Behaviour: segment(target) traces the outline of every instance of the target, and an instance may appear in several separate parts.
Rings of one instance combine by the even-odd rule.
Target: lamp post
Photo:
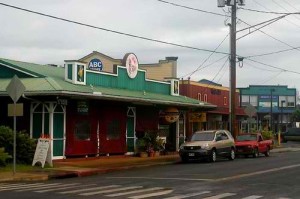
[[[272,112],[273,104],[273,92],[276,90],[272,88],[273,89],[270,89],[271,94],[270,98],[271,97],[270,103],[271,101],[270,108],[270,129],[273,133],[273,110]]]
[[[281,100],[281,129],[280,129],[282,133],[283,129],[283,105],[285,102],[285,100]]]

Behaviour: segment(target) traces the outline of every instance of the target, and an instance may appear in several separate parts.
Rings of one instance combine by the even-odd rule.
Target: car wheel
[[[234,160],[235,158],[235,150],[233,149],[231,149],[230,153],[229,160]]]
[[[216,162],[217,156],[216,151],[214,148],[211,153],[210,160],[210,162]]]
[[[270,148],[268,147],[266,152],[264,153],[266,157],[269,157],[270,155]]]
[[[258,149],[256,148],[254,149],[253,158],[257,158],[259,155]]]

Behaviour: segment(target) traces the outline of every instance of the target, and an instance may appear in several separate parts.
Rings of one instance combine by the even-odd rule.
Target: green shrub
[[[4,148],[0,148],[0,167],[3,166],[3,167],[7,165],[6,164],[8,159],[13,158],[7,153],[6,153]]]
[[[262,131],[261,133],[263,137],[264,140],[269,140],[267,139],[271,140],[275,137],[274,136],[272,132],[273,131]]]
[[[32,140],[27,133],[20,131],[21,132],[16,132],[16,162],[19,164],[31,164],[34,156],[36,146],[36,142],[33,138]],[[8,127],[4,126],[0,126],[0,147],[4,147],[6,152],[10,155],[13,156],[13,140],[14,136],[13,134],[13,130]]]

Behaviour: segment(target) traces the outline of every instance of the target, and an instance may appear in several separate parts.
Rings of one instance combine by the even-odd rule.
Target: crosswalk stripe
[[[221,194],[209,197],[203,198],[204,199],[219,199],[227,197],[237,195],[234,193],[224,193],[222,194]]]
[[[82,185],[77,185],[80,183],[73,183],[71,184],[64,184],[59,186],[61,187],[57,188],[53,188],[41,190],[35,191],[33,192],[42,193],[53,191],[66,189],[74,187],[76,187],[76,185],[79,186],[84,186]],[[86,186],[88,186],[87,184]]]
[[[63,184],[61,183],[52,183],[50,184],[46,184],[35,187],[28,187],[17,190],[15,191],[18,192],[22,192],[30,190],[30,191],[43,189],[44,188],[61,186]]]
[[[31,186],[44,184],[46,183],[35,183],[27,184],[22,183],[18,184],[8,184],[0,187],[0,191],[2,189],[13,188],[18,187]]]
[[[132,186],[130,187],[117,188],[113,189],[99,191],[86,193],[79,194],[79,195],[86,196],[94,195],[98,194],[109,193],[113,192],[122,191],[133,189],[139,189],[144,187],[141,186]]]
[[[113,188],[120,187],[120,185],[108,185],[110,186],[105,186],[97,187],[82,189],[73,190],[69,191],[59,192],[61,194],[78,193],[80,192],[91,191],[96,190],[100,190],[108,188]]]
[[[46,184],[44,183],[38,183],[36,184],[29,184],[17,186],[8,187],[4,188],[0,188],[0,191],[15,190],[19,189],[22,188],[20,189],[25,188],[36,187]]]
[[[210,193],[210,191],[203,191],[201,192],[193,193],[184,195],[180,195],[166,198],[163,199],[181,199],[185,198],[192,197],[205,194]]]
[[[174,191],[172,190],[165,190],[167,191],[162,191],[154,193],[152,193],[141,195],[129,197],[131,199],[139,199],[152,197],[157,196],[165,195],[170,193]]]
[[[127,192],[123,192],[114,194],[105,195],[105,196],[110,197],[114,197],[127,195],[139,193],[153,191],[161,190],[165,188],[159,187],[153,187],[155,188],[150,188],[139,190],[131,191]]]
[[[262,198],[264,196],[260,196],[252,195],[254,196],[249,196],[241,199],[255,199]]]

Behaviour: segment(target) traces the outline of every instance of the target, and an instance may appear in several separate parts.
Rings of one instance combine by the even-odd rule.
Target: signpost
[[[16,170],[16,104],[17,102],[24,92],[26,88],[25,87],[18,77],[15,75],[10,82],[6,88],[6,90],[9,96],[10,96],[14,103],[14,134],[13,153],[13,173],[15,176]]]

